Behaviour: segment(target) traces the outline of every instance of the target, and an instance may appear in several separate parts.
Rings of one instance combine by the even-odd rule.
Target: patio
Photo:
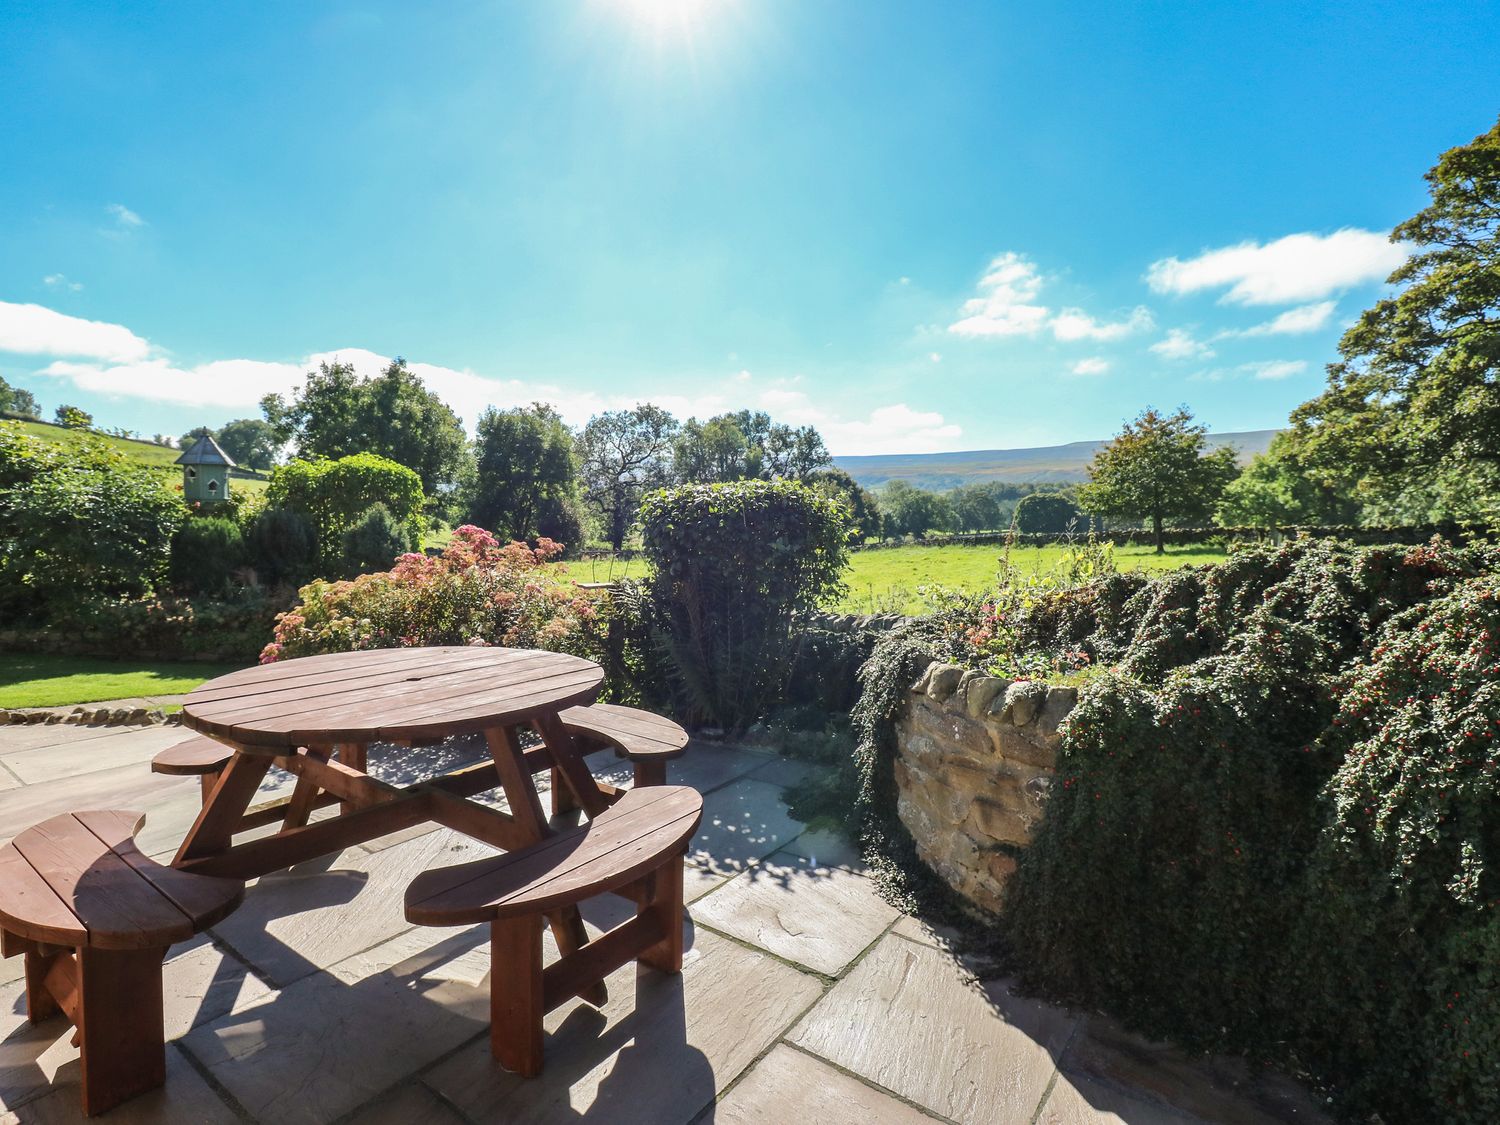
[[[489,950],[484,926],[445,930],[411,926],[402,915],[402,891],[419,872],[480,857],[490,849],[450,830],[425,825],[257,880],[239,911],[197,939],[174,948],[165,968],[168,1086],[111,1111],[107,1121],[409,1122],[430,1121],[851,1122],[1321,1121],[1315,1101],[1293,1082],[1230,1062],[1190,1061],[1173,1049],[1128,1035],[1105,1020],[1021,998],[950,951],[942,935],[882,902],[845,845],[790,818],[781,796],[805,767],[754,749],[696,742],[667,776],[705,794],[704,822],[688,853],[685,967],[677,979],[627,966],[609,977],[610,1000],[601,1010],[575,999],[547,1016],[546,1071],[534,1081],[506,1073],[491,1060],[487,1039]],[[150,758],[190,734],[173,726],[129,730],[41,725],[0,729],[0,842],[52,814],[91,807],[145,810],[141,850],[167,861],[199,811],[198,782],[151,774]],[[34,1028],[25,1022],[19,957],[0,962],[0,1123],[76,1121],[78,1054],[59,1019]],[[439,752],[447,766],[484,757],[482,745],[457,739],[437,749],[372,753],[371,774],[399,782],[413,780]],[[584,907],[590,929],[618,923],[629,905],[605,898]],[[260,799],[289,793],[290,778],[272,776]],[[629,766],[594,771],[616,785],[630,785]]]

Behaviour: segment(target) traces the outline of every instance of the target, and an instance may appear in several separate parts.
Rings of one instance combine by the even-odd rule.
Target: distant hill
[[[1040,448],[983,450],[943,453],[851,456],[835,457],[833,462],[865,487],[874,487],[894,479],[905,480],[918,487],[940,491],[971,483],[994,481],[1009,483],[1033,482],[1076,483],[1087,480],[1087,467],[1096,452],[1109,443],[1101,439]],[[1209,435],[1207,441],[1211,448],[1228,445],[1236,448],[1242,463],[1266,450],[1279,429]]]

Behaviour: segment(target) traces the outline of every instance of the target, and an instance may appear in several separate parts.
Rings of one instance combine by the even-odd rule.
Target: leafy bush
[[[1065,533],[1082,517],[1079,509],[1068,497],[1054,493],[1034,493],[1022,498],[1015,509],[1014,519],[1016,528],[1023,533]]]
[[[1356,548],[1325,540],[1235,554],[1226,564],[1152,579],[1131,592],[1112,578],[1035,612],[1022,631],[1043,648],[1079,645],[1116,665],[1087,686],[1066,727],[1046,816],[1013,881],[1002,928],[1033,984],[1086,1005],[1110,1009],[1146,1032],[1204,1049],[1240,1051],[1297,1065],[1332,1083],[1347,1109],[1397,1120],[1491,1120],[1500,1110],[1495,1051],[1500,1039],[1494,912],[1500,888],[1488,863],[1500,852],[1494,736],[1500,681],[1493,645],[1500,632],[1494,551],[1479,547]]]
[[[848,521],[842,505],[796,482],[739,481],[730,483],[683,486],[650,494],[641,507],[643,549],[653,568],[646,584],[649,600],[648,632],[667,659],[678,708],[690,720],[743,729],[782,697],[791,665],[790,655],[794,619],[840,588],[847,553]]]
[[[384,505],[413,540],[419,539],[422,529],[423,492],[420,478],[414,471],[386,458],[365,452],[333,460],[294,460],[273,470],[267,493],[267,507],[293,510],[304,516],[316,531],[318,546],[318,567],[324,574],[341,572],[343,565],[343,536],[376,502]]]
[[[273,641],[262,651],[262,662],[321,653],[422,645],[487,644],[593,654],[599,643],[593,626],[600,612],[600,598],[579,589],[548,563],[561,551],[559,545],[543,539],[534,550],[519,542],[503,546],[482,528],[460,526],[440,557],[404,554],[390,571],[363,575],[351,581],[314,581],[302,589],[300,604],[278,617]]]
[[[66,617],[70,639],[81,643],[63,647],[102,655],[126,653],[163,659],[208,658],[249,662],[255,659],[272,627],[279,605],[260,591],[241,589],[225,600],[151,595],[133,598],[82,597],[70,605]]]
[[[302,584],[312,578],[316,567],[318,546],[316,531],[308,518],[299,512],[284,508],[267,507],[254,514],[247,523],[244,535],[249,562],[263,582],[273,586]]]
[[[408,529],[397,523],[384,504],[377,503],[368,508],[360,520],[343,533],[342,548],[345,573],[352,576],[390,568],[398,556],[415,548],[418,544],[410,535]]]
[[[171,541],[187,512],[157,473],[129,462],[125,457],[94,438],[66,448],[28,436],[16,423],[0,423],[0,605],[13,615],[41,615],[66,608],[72,600],[84,595],[135,596],[150,592],[166,572]]]
[[[189,519],[178,531],[172,542],[169,566],[169,578],[174,589],[188,594],[221,594],[229,588],[235,572],[245,565],[246,553],[240,527],[230,519],[217,517]]]

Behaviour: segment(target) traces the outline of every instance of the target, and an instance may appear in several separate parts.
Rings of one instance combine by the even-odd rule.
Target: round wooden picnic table
[[[432,739],[515,725],[595,698],[603,682],[602,668],[590,661],[560,653],[492,647],[451,646],[374,650],[297,658],[231,673],[199,686],[185,701],[182,718],[186,726],[231,743],[241,751],[280,754],[293,747]]]

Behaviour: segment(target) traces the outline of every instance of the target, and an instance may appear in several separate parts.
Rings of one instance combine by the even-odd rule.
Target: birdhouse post
[[[183,491],[184,501],[208,504],[225,501],[229,496],[229,470],[236,464],[210,436],[204,435],[178,457],[175,463],[184,467]]]

